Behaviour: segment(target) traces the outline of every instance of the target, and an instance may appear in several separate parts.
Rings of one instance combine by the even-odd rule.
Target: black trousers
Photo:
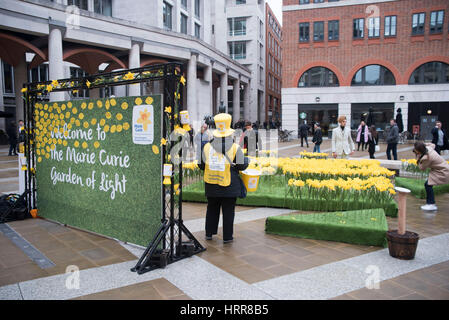
[[[206,230],[206,236],[211,236],[217,234],[220,214],[220,209],[222,209],[223,215],[223,240],[229,240],[233,239],[233,227],[235,214],[235,210],[236,198],[214,197],[208,197],[208,203],[207,207],[205,228]]]
[[[392,151],[393,155],[394,160],[397,160],[397,143],[388,143],[386,152],[388,161],[389,160],[391,160],[391,153]]]
[[[309,147],[307,137],[307,135],[303,136],[305,135],[301,135],[301,147],[303,147],[303,141],[305,140],[307,147]]]

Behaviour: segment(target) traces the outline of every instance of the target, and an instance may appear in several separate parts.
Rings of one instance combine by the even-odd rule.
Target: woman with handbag
[[[362,144],[362,151],[364,151],[364,148],[365,150],[368,143],[368,127],[362,119],[357,131],[357,136],[356,141],[358,144],[357,152],[360,148],[360,144]]]
[[[380,149],[378,145],[378,134],[375,126],[374,125],[370,127],[368,134],[368,150],[370,157],[370,159],[375,159],[374,154],[374,153]]]
[[[205,240],[212,240],[212,236],[217,234],[220,214],[220,209],[222,209],[223,215],[223,243],[229,243],[233,241],[233,227],[235,212],[235,206],[237,197],[244,197],[246,190],[241,180],[239,173],[247,168],[249,163],[248,158],[244,156],[243,152],[240,146],[234,142],[233,134],[234,130],[230,128],[232,117],[228,114],[221,113],[216,115],[214,118],[216,129],[213,133],[214,139],[203,147],[202,157],[198,162],[198,167],[204,171],[205,192],[208,202],[207,207],[205,229]]]

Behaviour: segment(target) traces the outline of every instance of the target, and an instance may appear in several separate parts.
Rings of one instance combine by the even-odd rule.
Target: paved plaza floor
[[[206,204],[183,203],[184,224],[208,250],[170,265],[163,269],[158,269],[139,275],[130,271],[143,252],[144,248],[100,236],[43,219],[31,219],[7,223],[0,233],[0,299],[9,300],[67,300],[72,299],[83,300],[275,300],[319,299],[354,300],[449,300],[449,193],[435,197],[439,210],[435,213],[423,213],[419,207],[425,202],[412,196],[407,196],[407,230],[417,232],[420,237],[415,259],[407,261],[391,258],[386,248],[280,236],[265,234],[265,217],[298,212],[285,209],[247,207],[237,206],[233,243],[223,245],[221,226],[218,234],[210,241],[204,240],[204,221]],[[6,148],[0,148],[0,193],[18,192],[17,157],[8,157]],[[24,240],[52,263],[52,267],[42,268],[12,241],[11,234]],[[279,144],[279,156],[296,156],[301,149],[297,140]],[[399,158],[413,158],[411,145],[398,145]],[[79,270],[79,283],[73,283],[73,273],[66,273],[68,266],[76,266]],[[397,229],[397,219],[387,217],[389,229]],[[330,152],[330,141],[325,140],[321,148],[322,152]],[[386,159],[384,144],[375,158]],[[354,153],[353,158],[367,157],[367,151]],[[310,142],[308,151],[312,151],[313,146]]]

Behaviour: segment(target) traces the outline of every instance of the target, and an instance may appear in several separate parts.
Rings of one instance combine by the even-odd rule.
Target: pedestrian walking
[[[200,131],[195,135],[194,140],[194,145],[196,149],[197,160],[198,159],[202,152],[204,145],[208,143],[212,138],[212,136],[208,129],[208,126],[205,122],[201,127]]]
[[[399,141],[399,136],[398,127],[394,119],[390,119],[390,129],[387,136],[386,141],[387,139],[387,148],[386,152],[388,160],[391,160],[391,152],[393,155],[394,160],[397,160],[397,145]]]
[[[230,128],[232,117],[228,114],[221,113],[214,117],[215,124],[217,129],[213,133],[214,139],[204,146],[202,156],[198,161],[199,168],[204,171],[205,193],[208,202],[207,205],[205,229],[205,240],[212,240],[213,235],[217,235],[220,212],[221,208],[223,216],[223,242],[228,243],[233,241],[233,228],[235,213],[235,208],[236,198],[241,196],[244,187],[238,172],[244,170],[248,167],[248,158],[244,156],[243,152],[240,146],[233,142],[233,136],[234,130]]]
[[[7,155],[12,156],[17,155],[17,128],[15,122],[16,121],[11,121],[9,126],[7,129],[8,141],[10,146],[9,149],[9,154]]]
[[[432,135],[432,142],[435,146],[435,151],[440,155],[442,150],[448,150],[449,148],[449,143],[448,138],[445,132],[442,128],[442,122],[440,121],[436,121],[435,126],[431,131]]]
[[[257,129],[252,125],[250,121],[246,121],[245,124],[244,130],[242,135],[240,138],[239,143],[240,147],[246,150],[247,151],[247,155],[252,156],[256,156],[256,151],[257,151],[262,149],[261,142],[259,138],[258,129]]]
[[[314,126],[314,133],[312,141],[312,143],[315,143],[314,147],[313,152],[317,152],[320,153],[320,146],[322,142],[322,131],[319,123],[315,123]]]
[[[301,147],[303,147],[304,138],[308,149],[309,145],[308,144],[308,138],[307,140],[309,129],[310,129],[305,120],[304,120],[302,124],[300,125],[299,130],[301,141]]]
[[[433,143],[427,144],[421,141],[417,141],[414,146],[414,152],[416,156],[418,166],[422,170],[430,169],[429,176],[425,183],[426,197],[426,205],[421,206],[421,209],[425,211],[436,211],[437,207],[435,201],[433,186],[445,184],[449,184],[449,164],[434,150],[435,146]]]
[[[374,153],[379,150],[376,150],[376,147],[378,147],[378,134],[375,126],[374,125],[370,127],[368,134],[368,152],[370,156],[370,159],[375,159],[374,154]]]
[[[350,128],[346,126],[347,121],[346,116],[340,116],[338,119],[339,126],[332,131],[332,154],[334,158],[339,157],[343,159],[348,158],[349,155],[352,155],[355,149],[355,146],[351,136],[351,132]]]
[[[362,120],[358,128],[357,132],[357,136],[356,141],[358,144],[357,152],[360,148],[360,144],[362,144],[362,151],[367,148],[368,138],[368,126],[364,123],[366,122]]]

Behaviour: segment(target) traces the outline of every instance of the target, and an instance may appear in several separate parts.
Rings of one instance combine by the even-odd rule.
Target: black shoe
[[[233,241],[233,238],[227,240],[223,240],[224,245],[225,244],[234,242]]]
[[[205,240],[212,240],[212,235],[210,236],[206,235],[205,238]]]

